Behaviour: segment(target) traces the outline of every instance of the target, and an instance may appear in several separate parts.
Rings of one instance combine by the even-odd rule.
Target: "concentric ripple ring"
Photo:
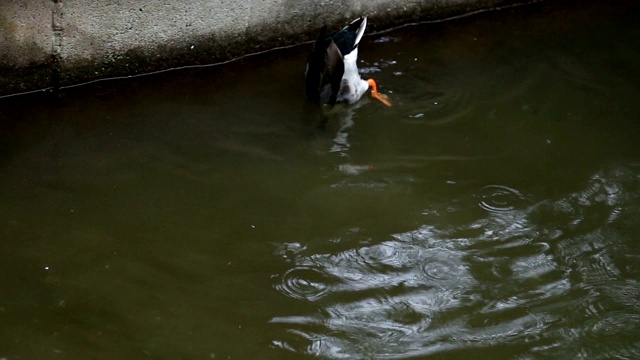
[[[501,185],[488,185],[481,189],[478,195],[480,199],[479,206],[485,210],[494,213],[502,213],[511,212],[520,206],[525,199],[525,196],[517,190]]]

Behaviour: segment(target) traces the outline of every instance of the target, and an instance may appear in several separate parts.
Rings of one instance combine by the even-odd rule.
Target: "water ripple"
[[[600,226],[617,222],[624,208],[623,203],[628,202],[630,194],[622,189],[634,181],[634,175],[628,171],[620,169],[613,170],[604,171],[594,174],[583,189],[558,200],[544,204],[539,208],[543,212],[550,212],[554,214],[553,219],[545,218],[546,223],[550,222],[564,229],[565,234],[576,234],[580,233],[587,234]]]
[[[612,170],[594,173],[579,191],[569,192],[554,200],[534,201],[522,191],[502,185],[490,185],[447,203],[430,205],[427,219],[438,222],[391,235],[388,240],[364,246],[353,238],[354,247],[340,252],[308,255],[304,252],[292,253],[293,268],[283,276],[276,288],[293,298],[314,301],[322,307],[322,312],[273,318],[272,322],[289,326],[288,334],[296,334],[305,341],[278,339],[277,347],[327,358],[405,358],[447,354],[482,353],[484,349],[505,349],[513,359],[552,358],[637,358],[640,346],[636,339],[640,334],[640,285],[632,277],[639,256],[620,247],[622,234],[611,224],[629,222],[628,201],[639,201],[640,195],[629,195],[629,188],[640,189],[640,177],[625,171]],[[455,211],[475,208],[461,225]],[[341,237],[345,244],[351,235],[347,233]],[[603,346],[603,338],[611,340],[609,346]]]
[[[317,269],[309,267],[301,266],[292,269],[286,272],[282,278],[282,281],[275,286],[280,292],[293,298],[314,301],[318,300],[326,294],[330,286],[332,279],[328,275]]]
[[[480,199],[479,206],[490,213],[506,213],[514,211],[516,209],[520,208],[524,205],[526,198],[522,193],[515,189],[500,185],[489,185],[482,188],[477,196]]]
[[[582,358],[595,359],[636,359],[640,357],[640,329],[637,324],[640,324],[640,314],[622,311],[609,311],[587,321],[578,329],[574,328],[562,331],[569,343],[578,348]]]
[[[426,251],[423,260],[422,270],[425,276],[426,282],[436,284],[445,288],[453,288],[461,285],[460,282],[469,284],[471,277],[468,271],[468,268],[461,258],[463,256],[458,252],[442,249],[431,249],[430,251]]]
[[[462,88],[449,87],[437,88],[431,88],[427,85],[427,89],[413,95],[416,98],[410,106],[411,112],[406,114],[403,122],[408,124],[419,125],[424,124],[432,126],[441,126],[456,122],[469,114],[472,109],[470,105],[470,92]]]

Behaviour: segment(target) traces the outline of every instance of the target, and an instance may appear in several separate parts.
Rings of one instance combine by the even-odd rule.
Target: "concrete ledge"
[[[241,1],[221,0],[154,0],[128,1],[108,0],[102,1],[74,0],[4,0],[0,4],[0,96],[44,88],[54,88],[107,77],[132,75],[186,65],[217,63],[242,55],[285,45],[297,44],[314,38],[320,26],[327,24],[334,29],[363,14],[370,16],[369,32],[408,22],[439,19],[483,9],[519,3],[514,0],[252,0]]]

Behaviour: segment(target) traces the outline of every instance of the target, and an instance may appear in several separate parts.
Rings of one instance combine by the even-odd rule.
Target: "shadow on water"
[[[0,266],[0,358],[130,359],[139,358],[291,359],[304,358],[425,358],[454,359],[471,356],[499,359],[573,358],[600,359],[640,357],[640,225],[640,156],[638,115],[640,34],[633,15],[638,5],[623,1],[605,5],[594,2],[543,3],[434,24],[416,25],[364,38],[360,52],[362,73],[377,80],[394,101],[392,109],[366,99],[355,106],[328,113],[309,108],[302,96],[302,69],[308,47],[284,49],[219,66],[184,70],[65,89],[55,96],[47,93],[0,99],[0,218],[2,222]]]

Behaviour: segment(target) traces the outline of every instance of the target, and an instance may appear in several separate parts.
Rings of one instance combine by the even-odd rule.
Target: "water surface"
[[[494,359],[631,359],[640,357],[640,102],[640,30],[635,19],[639,6],[621,1],[607,4],[560,1],[480,14],[452,21],[407,27],[364,38],[360,51],[363,76],[376,78],[395,103],[391,109],[371,100],[327,114],[304,104],[301,79],[308,46],[280,50],[224,65],[93,84],[48,94],[0,99],[0,246],[0,358],[11,359],[214,359],[383,358],[457,359],[472,356]]]

